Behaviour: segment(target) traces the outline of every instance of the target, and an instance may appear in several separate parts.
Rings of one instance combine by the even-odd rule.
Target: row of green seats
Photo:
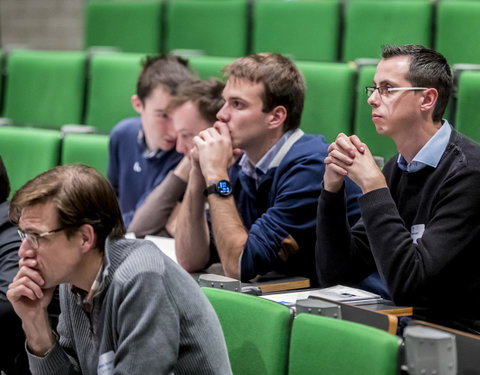
[[[106,177],[108,161],[108,135],[90,134],[63,134],[58,131],[49,129],[29,128],[9,126],[0,126],[0,153],[8,173],[11,185],[12,193],[33,177],[57,165],[75,163],[84,163],[93,167]]]
[[[135,85],[141,68],[140,62],[144,54],[100,52],[89,55],[85,52],[13,50],[6,57],[3,114],[14,125],[59,129],[65,124],[80,124],[94,126],[97,133],[108,134],[114,125],[122,119],[138,115],[132,108],[130,98],[136,91]],[[338,133],[357,134],[371,149],[374,154],[388,159],[396,153],[396,148],[391,140],[376,133],[364,88],[371,85],[375,71],[375,64],[355,68],[352,64],[300,61],[296,63],[306,80],[306,97],[301,127],[305,132],[325,135],[329,142],[333,141]],[[462,71],[455,91],[456,99],[445,117],[473,140],[480,141],[480,132],[475,125],[480,119],[475,105],[480,97],[479,71]],[[201,78],[216,77],[222,79],[222,68],[234,59],[227,57],[194,56],[190,58],[190,64]],[[450,112],[455,115],[450,118]]]
[[[86,52],[14,50],[9,53],[6,60],[5,102],[3,116],[9,119],[13,125],[42,127],[58,129],[67,124],[81,124],[94,126],[97,132],[107,134],[117,122],[124,118],[136,116],[136,112],[132,108],[130,99],[134,92],[143,54],[97,52],[88,58]],[[335,63],[298,62],[298,66],[305,76],[307,86],[305,108],[301,127],[307,132],[325,134],[330,142],[340,131],[349,133],[351,128],[353,104],[351,99],[354,82],[354,70],[349,64]],[[215,77],[222,78],[222,67],[231,62],[233,58],[199,56],[190,58],[191,65],[201,78]]]
[[[281,304],[253,296],[224,290],[203,287],[203,290],[216,312],[224,334],[233,374],[238,375],[260,374],[265,375],[280,375],[284,374],[299,375],[348,375],[352,374],[379,375],[393,375],[399,372],[399,341],[397,337],[379,329],[347,321],[310,314],[299,314],[294,319],[289,308]]]
[[[125,52],[157,53],[178,50],[196,50],[207,55],[237,57],[253,52],[277,52],[289,55],[297,60],[328,61],[352,61],[358,58],[378,58],[380,46],[386,44],[421,44],[435,48],[446,56],[450,63],[480,63],[480,49],[473,47],[480,43],[480,1],[462,0],[291,0],[231,0],[227,1],[211,0],[136,0],[118,1],[90,0],[85,3],[85,27],[84,42],[85,48],[96,46],[111,46]]]

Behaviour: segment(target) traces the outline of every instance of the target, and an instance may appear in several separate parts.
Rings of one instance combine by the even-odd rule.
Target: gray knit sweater
[[[78,297],[70,291],[70,285],[60,285],[61,314],[58,327],[59,339],[51,352],[42,359],[29,353],[30,368],[33,374],[143,374],[232,374],[220,324],[213,309],[191,276],[168,258],[148,240],[122,240],[106,242],[104,277],[105,289],[94,301],[94,309],[90,318],[81,308]]]

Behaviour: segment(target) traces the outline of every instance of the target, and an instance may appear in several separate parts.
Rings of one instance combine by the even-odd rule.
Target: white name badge
[[[99,375],[111,375],[113,374],[114,362],[114,351],[109,351],[109,352],[102,354],[99,358],[97,373]]]
[[[425,228],[425,225],[423,224],[416,224],[418,225],[413,225],[411,228],[411,237],[413,241],[413,243],[417,244],[418,243],[417,240],[421,238],[422,238]]]

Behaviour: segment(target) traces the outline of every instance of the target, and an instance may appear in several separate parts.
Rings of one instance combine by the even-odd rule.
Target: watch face
[[[232,191],[231,186],[229,182],[225,180],[222,180],[217,183],[216,189],[218,193],[219,194],[223,196],[227,196],[231,194]]]

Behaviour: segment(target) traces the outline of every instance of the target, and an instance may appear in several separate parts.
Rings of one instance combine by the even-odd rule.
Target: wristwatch
[[[227,180],[221,180],[214,184],[213,184],[209,186],[204,190],[203,195],[207,196],[214,193],[220,196],[221,197],[225,198],[231,195],[232,193],[232,188],[229,181]]]

